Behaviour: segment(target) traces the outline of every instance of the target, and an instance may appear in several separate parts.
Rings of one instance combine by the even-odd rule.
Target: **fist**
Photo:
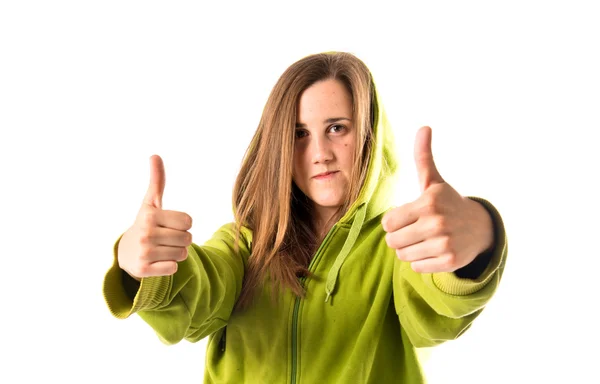
[[[192,242],[192,236],[189,231],[192,225],[192,218],[184,212],[162,210],[162,201],[165,185],[165,173],[163,161],[157,154],[150,158],[150,183],[142,204],[134,223],[123,235],[118,245],[118,266],[139,282],[143,277],[172,275],[177,271],[178,262],[185,260],[187,256],[187,248]]]

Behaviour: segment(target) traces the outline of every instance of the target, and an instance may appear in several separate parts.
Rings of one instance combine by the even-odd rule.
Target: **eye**
[[[341,132],[346,129],[346,127],[342,125],[338,124],[335,124],[330,127],[330,131],[334,133],[338,133]]]
[[[307,134],[307,132],[306,131],[297,129],[295,132],[295,137],[298,139],[305,137]]]

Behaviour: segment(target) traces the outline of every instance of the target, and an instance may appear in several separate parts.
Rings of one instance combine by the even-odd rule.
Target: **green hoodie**
[[[390,208],[398,165],[391,130],[382,107],[378,105],[374,130],[375,142],[367,179],[358,199],[344,216],[332,227],[309,264],[310,277],[301,279],[307,295],[301,299],[287,291],[274,302],[268,288],[258,293],[253,305],[245,311],[232,311],[240,292],[245,269],[252,247],[252,232],[245,227],[239,240],[240,254],[234,252],[234,224],[223,225],[204,245],[191,244],[188,248],[188,258],[179,264],[178,271],[172,276],[145,278],[129,293],[117,261],[118,239],[114,247],[114,263],[105,276],[103,291],[108,308],[115,317],[122,319],[136,313],[153,328],[160,339],[167,344],[177,343],[184,339],[195,342],[209,336],[203,383],[425,383],[416,348],[430,347],[456,338],[466,331],[492,296],[500,281],[506,258],[507,244],[501,216],[489,202],[473,197],[487,208],[494,221],[496,247],[485,270],[475,279],[460,278],[454,273],[415,273],[409,263],[400,261],[386,243],[381,221],[384,213]]]

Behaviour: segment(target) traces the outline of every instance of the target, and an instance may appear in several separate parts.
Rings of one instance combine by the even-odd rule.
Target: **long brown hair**
[[[313,227],[310,201],[292,181],[294,143],[298,103],[303,92],[313,84],[326,79],[336,79],[346,86],[352,98],[354,125],[357,129],[354,164],[345,202],[333,219],[337,221],[350,207],[357,197],[366,177],[371,150],[374,109],[376,105],[374,88],[371,73],[363,62],[351,53],[334,52],[309,55],[291,65],[281,76],[273,88],[264,108],[258,127],[245,154],[233,191],[233,203],[238,236],[243,225],[252,231],[252,246],[237,307],[244,308],[251,302],[254,292],[267,278],[271,279],[274,292],[286,287],[296,294],[303,297],[304,291],[298,277],[308,275],[308,267],[312,256],[321,240]]]

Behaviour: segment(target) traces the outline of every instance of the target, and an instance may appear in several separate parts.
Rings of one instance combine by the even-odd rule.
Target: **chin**
[[[315,205],[326,208],[330,208],[332,209],[337,208],[343,204],[343,199],[339,198],[323,198],[315,197],[314,199],[310,199],[315,203]]]

